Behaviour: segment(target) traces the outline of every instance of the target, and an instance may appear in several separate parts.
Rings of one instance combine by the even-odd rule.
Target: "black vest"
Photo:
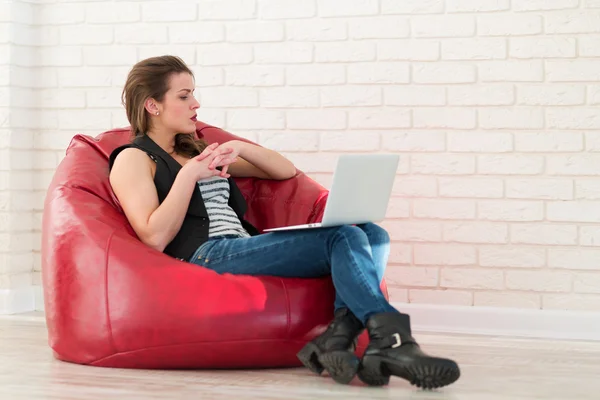
[[[202,243],[208,240],[209,226],[209,218],[198,186],[196,186],[191,198],[185,218],[179,231],[172,241],[166,246],[164,253],[178,259],[188,260]],[[149,136],[145,135],[135,139],[129,144],[118,147],[111,154],[109,160],[109,170],[113,165],[114,161],[119,153],[126,148],[135,147],[147,153],[156,164],[156,171],[154,179],[160,205],[165,200],[173,184],[178,173],[182,167],[179,163],[159,146]],[[239,218],[244,228],[252,236],[259,234],[258,230],[243,218],[247,208],[246,201],[234,180],[230,176],[229,180],[230,190],[229,205],[235,212]]]

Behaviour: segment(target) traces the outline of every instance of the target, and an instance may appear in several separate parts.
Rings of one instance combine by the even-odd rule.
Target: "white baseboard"
[[[0,290],[0,315],[5,315],[29,312],[34,311],[35,307],[35,302],[34,287],[32,286],[16,289],[6,289]]]
[[[451,306],[418,304],[392,303],[397,309],[410,315],[413,330],[417,332],[438,333],[448,333],[501,336],[556,339],[600,341],[600,312],[567,311],[555,310],[539,310],[507,308]]]

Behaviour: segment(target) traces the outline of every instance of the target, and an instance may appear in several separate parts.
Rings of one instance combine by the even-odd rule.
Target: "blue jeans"
[[[348,307],[363,324],[372,314],[384,312],[397,312],[385,298],[380,288],[390,250],[390,241],[388,233],[376,224],[369,223],[355,226],[347,225],[329,228],[273,232],[246,238],[212,238],[200,246],[189,261],[220,273],[306,278],[319,277],[331,275],[336,292],[334,308]]]

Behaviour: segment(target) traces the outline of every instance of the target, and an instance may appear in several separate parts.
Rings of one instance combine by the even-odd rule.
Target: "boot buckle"
[[[401,342],[400,335],[397,333],[395,333],[391,336],[397,341],[390,347],[392,348],[396,348],[401,346]]]

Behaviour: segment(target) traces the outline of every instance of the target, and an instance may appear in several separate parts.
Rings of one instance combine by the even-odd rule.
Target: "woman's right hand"
[[[187,174],[196,182],[213,176],[222,175],[222,173],[216,167],[228,165],[237,161],[226,156],[234,150],[230,148],[219,147],[219,143],[213,143],[204,149],[202,153],[186,162],[181,171]],[[225,178],[229,178],[229,174],[226,174]]]

